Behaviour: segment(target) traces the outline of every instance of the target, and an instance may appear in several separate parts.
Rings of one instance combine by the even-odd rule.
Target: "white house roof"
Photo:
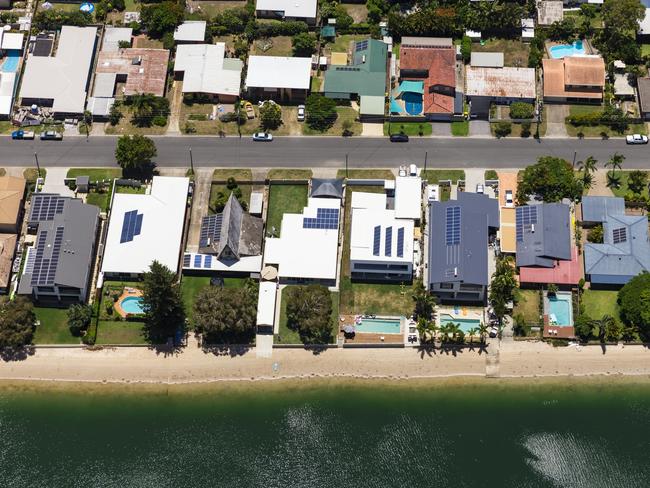
[[[102,266],[102,273],[142,273],[148,270],[151,263],[156,260],[175,272],[178,267],[189,185],[189,179],[184,177],[168,177],[154,176],[149,194],[132,194],[118,193],[114,195]]]
[[[387,198],[385,193],[376,193],[356,192],[352,192],[351,208],[361,208],[382,210],[387,208]]]
[[[277,286],[275,282],[268,281],[264,281],[259,284],[258,298],[257,317],[256,325],[261,326],[274,326],[275,313],[276,295]]]
[[[13,102],[13,95],[17,80],[17,73],[13,72],[0,72],[0,115],[10,115],[12,110]]]
[[[17,33],[7,32],[0,29],[0,48],[4,50],[21,50],[23,46],[24,35],[25,34],[21,32]]]
[[[420,219],[422,211],[422,183],[420,177],[412,176],[398,176],[396,180],[394,205],[395,209],[395,217],[402,219]]]
[[[213,255],[196,253],[186,253],[184,255],[183,270],[210,270],[225,273],[259,273],[262,268],[262,255],[246,256],[240,256],[239,260],[224,262]]]
[[[256,6],[256,10],[262,11],[284,12],[284,17],[297,18],[315,18],[317,9],[317,0],[257,0]]]
[[[102,51],[111,52],[118,51],[120,41],[130,42],[132,34],[132,28],[120,27],[109,27],[107,26],[104,32],[104,36],[102,46]]]
[[[266,56],[249,56],[246,83],[246,88],[271,88],[310,89],[311,62],[311,58]]]
[[[334,198],[308,198],[308,207],[305,207],[302,214],[293,214],[285,213],[282,220],[280,238],[266,238],[264,261],[265,265],[277,265],[278,275],[282,278],[294,278],[335,280],[337,275],[338,232],[341,200]],[[331,222],[330,228],[321,228],[327,225],[315,225],[316,221],[327,221]],[[335,221],[333,217],[324,218],[325,213],[335,214]]]
[[[239,96],[241,80],[241,72],[244,64],[238,59],[225,58],[225,43],[220,42],[214,45],[202,44],[182,44],[177,47],[174,71],[179,72],[184,72],[182,93],[204,93],[230,95]]]
[[[61,32],[55,56],[32,56],[28,58],[22,80],[20,98],[41,99],[53,99],[53,111],[60,113],[83,113],[85,107],[86,93],[95,47],[97,27],[85,27],[63,26]]]
[[[650,34],[650,9],[646,8],[645,12],[645,16],[643,20],[639,23],[639,34],[645,35]]]
[[[205,41],[206,21],[186,21],[177,27],[174,33],[174,41],[199,42]]]

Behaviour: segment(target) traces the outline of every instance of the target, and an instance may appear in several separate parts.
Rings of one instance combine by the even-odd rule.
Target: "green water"
[[[120,395],[0,391],[0,486],[5,487],[357,487],[650,487],[648,456],[650,445],[650,386],[506,387],[490,382],[473,386],[422,387],[416,390],[379,387],[337,387],[265,391],[261,385],[252,394],[221,389],[195,394],[176,392],[172,394]]]

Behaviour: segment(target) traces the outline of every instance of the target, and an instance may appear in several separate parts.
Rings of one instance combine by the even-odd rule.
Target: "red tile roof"
[[[454,114],[454,96],[429,91],[429,87],[441,85],[455,89],[456,83],[456,52],[455,47],[400,46],[400,70],[428,70],[428,77],[409,76],[401,73],[400,78],[404,80],[424,80],[424,112],[436,114]]]
[[[571,261],[561,261],[553,268],[531,267],[521,267],[519,271],[520,283],[539,283],[548,284],[552,283],[560,285],[576,285],[582,277],[582,273],[581,264],[579,259],[577,247],[572,246],[572,257]]]

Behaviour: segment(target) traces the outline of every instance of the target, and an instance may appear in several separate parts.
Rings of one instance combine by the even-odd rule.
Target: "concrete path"
[[[383,137],[383,123],[362,123],[362,136],[367,137]]]
[[[613,194],[611,190],[607,186],[607,174],[608,170],[601,169],[594,172],[593,177],[594,175],[592,187],[588,190],[588,195],[593,196],[612,196]]]
[[[256,357],[261,358],[268,358],[272,357],[273,349],[273,344],[274,338],[273,334],[257,334],[256,337],[255,349]]]
[[[560,105],[546,104],[546,132],[545,137],[550,138],[564,138],[568,137],[565,123],[565,119],[569,114],[569,105]]]
[[[452,137],[451,128],[451,124],[447,122],[431,122],[432,130],[432,136]]]
[[[63,196],[67,196],[74,197],[74,192],[69,187],[65,185],[64,180],[66,177],[69,168],[55,167],[57,168],[47,168],[47,172],[44,184],[42,190],[43,193],[57,193]]]
[[[173,93],[171,102],[169,122],[166,133],[168,135],[180,134],[180,112],[183,98],[182,91],[182,82],[178,81],[174,81],[172,89]]]
[[[469,192],[475,192],[478,184],[484,184],[484,180],[485,170],[481,168],[472,168],[465,170],[465,190]]]
[[[209,203],[212,175],[213,171],[210,169],[199,169],[195,172],[193,201],[192,205],[190,225],[187,244],[187,250],[190,252],[198,252],[201,223],[202,217],[208,214],[209,208]]]
[[[471,137],[484,138],[492,138],[490,127],[490,123],[488,121],[480,120],[471,120],[469,123],[469,134]]]

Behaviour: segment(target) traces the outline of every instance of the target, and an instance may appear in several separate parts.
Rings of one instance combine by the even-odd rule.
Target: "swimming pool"
[[[405,92],[402,96],[404,103],[406,112],[410,115],[419,115],[422,113],[423,103],[423,98],[422,94],[413,92]]]
[[[17,71],[20,58],[20,50],[9,50],[0,69],[4,72],[15,72]]]
[[[560,59],[566,57],[577,56],[581,56],[585,55],[585,52],[582,40],[578,40],[570,44],[565,44],[553,46],[549,49],[551,57],[554,59]]]
[[[444,314],[440,314],[440,325],[443,326],[449,323],[453,323],[458,324],[460,328],[464,333],[468,333],[472,329],[479,328],[481,321],[477,319],[469,319],[455,318],[450,315]]]
[[[363,333],[395,334],[401,333],[401,319],[374,319],[362,318],[360,324],[356,324],[355,327],[356,332]]]
[[[551,315],[555,317],[557,323],[552,323],[553,326],[572,326],[572,310],[571,295],[558,294],[554,296],[547,297],[548,303],[548,309],[549,321],[551,321]]]
[[[125,313],[129,314],[143,314],[144,312],[142,305],[142,298],[140,297],[131,296],[125,298],[120,302],[120,306]]]

